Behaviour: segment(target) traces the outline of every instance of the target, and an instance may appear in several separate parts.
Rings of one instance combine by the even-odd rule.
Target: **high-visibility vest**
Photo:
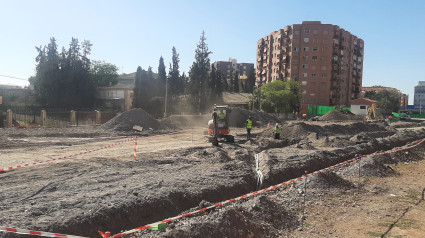
[[[218,113],[218,118],[223,119],[225,119],[225,113]]]
[[[248,129],[252,129],[252,122],[249,118],[247,121],[246,128]]]
[[[274,133],[279,134],[281,133],[281,128],[279,127],[275,127],[274,129]]]

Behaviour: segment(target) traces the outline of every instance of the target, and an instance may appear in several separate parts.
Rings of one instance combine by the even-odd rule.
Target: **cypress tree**
[[[203,112],[207,107],[208,89],[209,76],[208,72],[210,68],[210,60],[209,56],[212,52],[209,51],[206,42],[205,32],[203,31],[201,35],[200,40],[195,51],[195,62],[193,62],[192,66],[189,73],[190,83],[189,94],[191,98],[192,105],[195,110],[199,112]]]

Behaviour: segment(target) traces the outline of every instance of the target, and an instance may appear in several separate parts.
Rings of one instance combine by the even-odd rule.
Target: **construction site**
[[[0,128],[0,226],[0,237],[34,237],[29,235],[60,234],[52,237],[255,237],[421,237],[425,232],[425,175],[425,123],[420,120],[375,122],[367,123],[355,115],[332,111],[314,121],[284,120],[262,112],[233,108],[226,123],[232,139],[218,138],[214,146],[208,138],[208,123],[212,114],[171,116],[158,121],[141,109],[134,109],[123,112],[100,126],[88,126],[56,128]],[[281,129],[280,139],[273,139],[273,127],[277,122]],[[251,137],[247,138],[246,122],[249,117],[252,121]]]

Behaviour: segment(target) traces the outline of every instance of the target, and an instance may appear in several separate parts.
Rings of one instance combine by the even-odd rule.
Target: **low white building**
[[[351,101],[351,112],[356,115],[366,115],[368,114],[368,110],[373,104],[377,104],[377,101],[365,98],[359,98],[361,99],[356,99]]]

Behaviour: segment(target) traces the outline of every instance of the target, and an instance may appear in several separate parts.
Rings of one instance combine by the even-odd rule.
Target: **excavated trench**
[[[373,132],[369,134],[375,137],[380,137],[391,134],[391,136],[384,138],[373,139],[369,142],[343,148],[339,148],[329,151],[312,151],[303,155],[296,154],[289,156],[282,155],[281,152],[274,153],[274,148],[279,148],[291,145],[291,143],[283,141],[279,143],[271,142],[266,149],[261,152],[262,158],[260,165],[260,170],[269,172],[264,173],[264,178],[263,187],[265,187],[298,177],[304,174],[304,171],[316,171],[344,161],[352,158],[357,154],[369,154],[390,149],[401,146],[413,141],[423,138],[423,133],[411,132],[404,132],[396,134],[393,132]],[[111,213],[116,215],[111,220],[116,228],[109,226],[108,227],[112,233],[117,233],[122,229],[129,229],[171,217],[195,207],[199,207],[200,203],[204,200],[212,203],[221,201],[240,196],[249,192],[255,191],[257,179],[255,172],[245,175],[239,183],[232,184],[231,186],[220,186],[211,188],[203,189],[201,193],[179,192],[172,192],[166,197],[159,198],[150,203],[136,204],[130,204],[124,207],[120,207]],[[240,156],[246,162],[250,164],[253,170],[255,169],[253,152],[248,155]],[[78,225],[80,230],[82,225]],[[90,229],[90,225],[86,228]]]
[[[124,187],[125,194],[110,198],[112,205],[101,204],[96,212],[89,212],[85,215],[76,215],[67,220],[57,222],[49,225],[45,228],[59,233],[99,237],[97,230],[109,231],[113,234],[171,217],[193,208],[201,207],[207,204],[221,201],[236,197],[254,191],[257,187],[257,175],[255,171],[255,154],[260,153],[260,167],[264,175],[263,187],[272,185],[301,176],[306,171],[315,171],[341,162],[354,157],[355,154],[368,154],[401,146],[413,141],[424,138],[425,130],[395,132],[381,130],[363,133],[363,138],[368,138],[368,143],[359,143],[341,148],[333,148],[325,150],[305,147],[315,141],[330,135],[317,131],[310,141],[305,141],[301,138],[291,138],[276,142],[272,140],[265,140],[254,142],[240,140],[238,144],[224,144],[218,148],[200,147],[171,152],[166,157],[167,159],[145,161],[143,165],[149,169],[141,169],[133,164],[118,165],[121,175],[127,173],[126,178],[134,174],[145,173],[146,177],[141,176],[139,186],[131,187],[126,187],[125,180],[119,185]],[[156,173],[161,173],[163,178],[159,180],[147,180]],[[344,132],[341,138],[350,136],[350,132]],[[8,233],[6,237],[16,237]],[[186,158],[198,158],[196,160]],[[113,179],[113,175],[107,175]]]

